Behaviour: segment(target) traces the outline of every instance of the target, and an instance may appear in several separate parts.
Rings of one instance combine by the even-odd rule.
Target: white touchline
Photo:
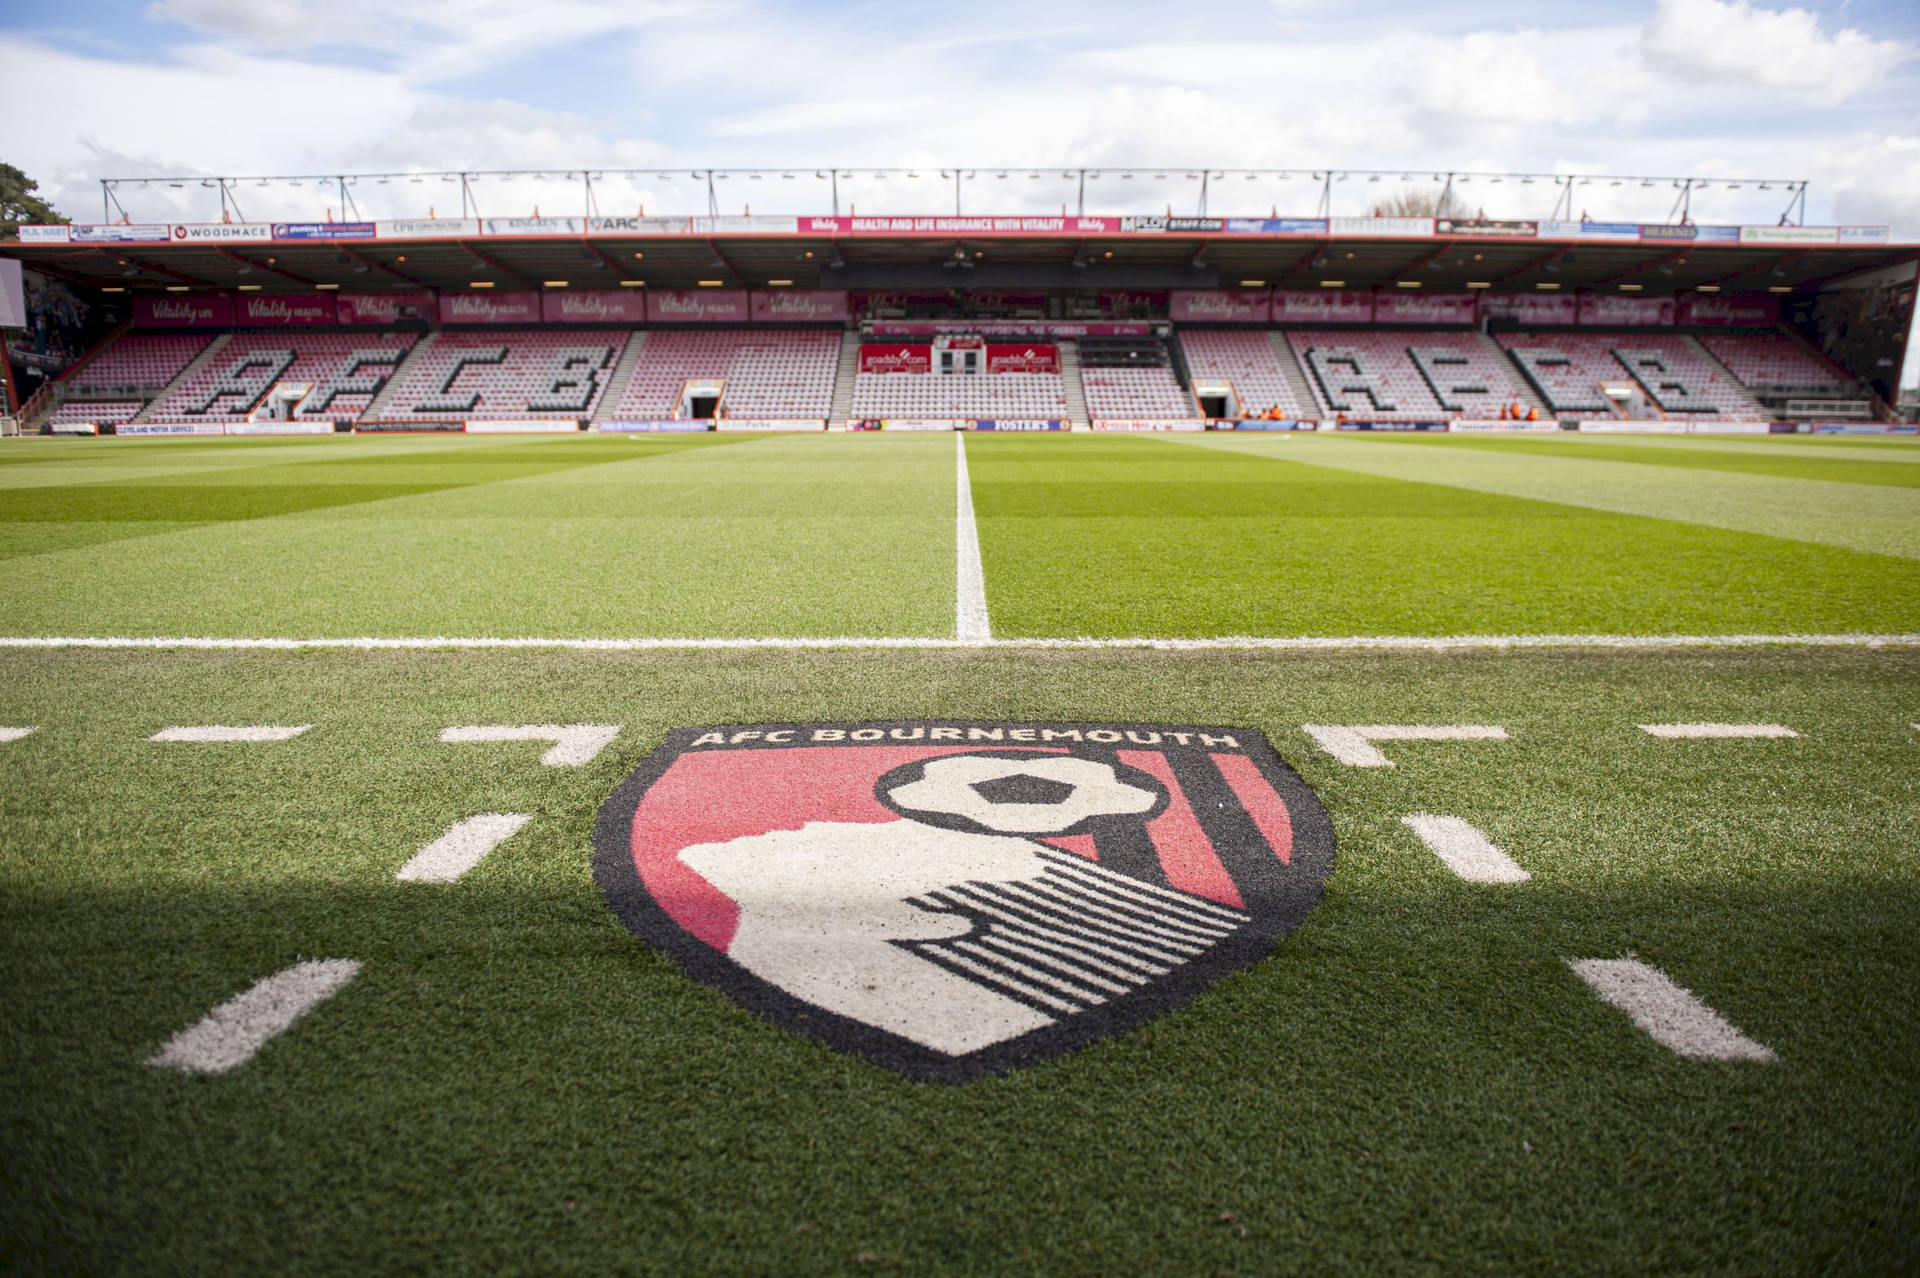
[[[8,743],[22,739],[36,731],[36,727],[0,727],[0,743]]]
[[[1345,765],[1359,767],[1394,767],[1394,763],[1370,743],[1374,741],[1427,741],[1506,740],[1509,736],[1503,727],[1496,725],[1332,725],[1306,724],[1301,727],[1324,750]]]
[[[137,637],[0,636],[0,648],[155,650],[530,650],[645,651],[903,649],[966,649],[983,648],[1090,650],[1103,649],[1333,651],[1360,650],[1436,652],[1452,651],[1587,648],[1649,650],[1725,647],[1793,647],[1876,648],[1920,646],[1920,634],[1837,634],[1610,635],[1606,634],[1410,636],[1227,636],[1204,638],[1149,637],[949,638],[924,636],[722,637],[611,637],[607,638],[442,636],[278,637],[141,636]]]
[[[1758,723],[1739,724],[1729,723],[1673,723],[1669,724],[1640,724],[1641,730],[1651,736],[1666,739],[1794,738],[1799,734],[1780,724]]]
[[[542,724],[538,725],[489,725],[448,727],[440,733],[439,740],[448,743],[476,743],[522,741],[551,741],[556,744],[541,756],[541,764],[548,766],[578,767],[589,762],[617,737],[622,725],[583,724]]]
[[[525,813],[486,813],[461,820],[423,848],[396,873],[395,878],[401,881],[444,883],[456,881],[473,868],[493,850],[520,830],[531,817]]]
[[[362,966],[357,960],[307,960],[263,979],[175,1035],[146,1063],[152,1066],[173,1068],[192,1073],[214,1074],[228,1072],[252,1058],[267,1042],[287,1030],[295,1021],[351,981]]]
[[[962,642],[979,642],[991,640],[991,630],[984,588],[984,577],[965,451],[965,432],[955,432],[957,490],[956,523],[956,639]]]
[[[1634,1024],[1659,1043],[1678,1054],[1690,1058],[1732,1061],[1772,1062],[1777,1056],[1770,1048],[1751,1039],[1660,970],[1633,958],[1566,960],[1570,966],[1599,998],[1627,1014]]]
[[[311,724],[290,726],[260,725],[250,726],[180,726],[164,728],[147,739],[153,742],[232,743],[283,741],[297,737],[311,728]]]
[[[1508,884],[1528,881],[1531,875],[1473,825],[1458,817],[1417,813],[1403,817],[1403,824],[1412,829],[1429,849],[1460,878],[1469,882],[1487,884]]]

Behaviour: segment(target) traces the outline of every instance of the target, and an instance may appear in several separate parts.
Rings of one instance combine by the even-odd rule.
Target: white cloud
[[[338,21],[321,21],[307,0],[155,0],[145,9],[149,19],[179,22],[216,39],[232,38],[250,47],[265,49],[285,49],[305,47],[315,42],[316,35],[331,29],[338,32]]]
[[[1756,7],[1745,0],[1662,0],[1642,34],[1640,48],[1646,65],[1674,79],[1694,84],[1749,86],[1779,92],[1819,106],[1834,106],[1868,87],[1917,54],[1914,44],[1896,40],[1877,40],[1852,27],[1826,34],[1817,15],[1801,8],[1774,10]]]

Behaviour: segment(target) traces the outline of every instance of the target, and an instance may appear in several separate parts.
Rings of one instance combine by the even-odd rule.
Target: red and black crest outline
[[[719,990],[743,1008],[780,1026],[918,1081],[963,1083],[1029,1066],[1119,1035],[1174,1010],[1225,977],[1251,967],[1300,926],[1319,901],[1336,855],[1331,819],[1317,797],[1256,728],[1178,724],[957,720],[895,720],[713,725],[672,730],[613,791],[596,815],[592,861],[595,879],[615,917],[651,948],[671,959],[691,978]],[[640,877],[632,841],[637,810],[650,789],[705,735],[759,734],[726,750],[807,747],[801,737],[820,729],[883,732],[934,728],[989,731],[1010,728],[1119,735],[1126,745],[1046,741],[1047,752],[1097,760],[1139,776],[1117,759],[1119,750],[1140,750],[1139,736],[1230,739],[1283,806],[1291,844],[1279,853],[1206,748],[1155,744],[1144,747],[1165,755],[1169,771],[1244,904],[1249,918],[1232,934],[1152,983],[1039,1029],[964,1055],[951,1056],[804,1000],[755,974],[693,934],[664,908]],[[1098,846],[1102,865],[1130,876],[1155,873],[1143,861],[1154,854],[1141,835],[1145,823],[1167,809],[1168,787],[1153,777],[1160,798],[1128,828],[1105,828],[1097,818],[1075,829]],[[1005,757],[1031,756],[1035,750],[982,742],[967,749],[966,754]],[[764,738],[780,732],[791,735],[777,746]],[[966,820],[939,821],[934,822],[966,829]]]

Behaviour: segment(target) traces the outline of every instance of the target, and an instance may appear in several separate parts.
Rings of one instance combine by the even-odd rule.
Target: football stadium
[[[1,1260],[15,1273],[1915,1273],[1920,1257],[1920,439],[1901,402],[1920,271],[1920,227],[1820,221],[1811,180],[1504,169],[617,167],[432,169],[95,174],[94,212],[33,202],[0,242],[8,401],[0,452]]]

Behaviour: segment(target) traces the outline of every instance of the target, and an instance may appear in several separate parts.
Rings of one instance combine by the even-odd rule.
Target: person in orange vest
[[[1535,406],[1529,410],[1527,420],[1531,422],[1537,422],[1540,420],[1539,409]]]

